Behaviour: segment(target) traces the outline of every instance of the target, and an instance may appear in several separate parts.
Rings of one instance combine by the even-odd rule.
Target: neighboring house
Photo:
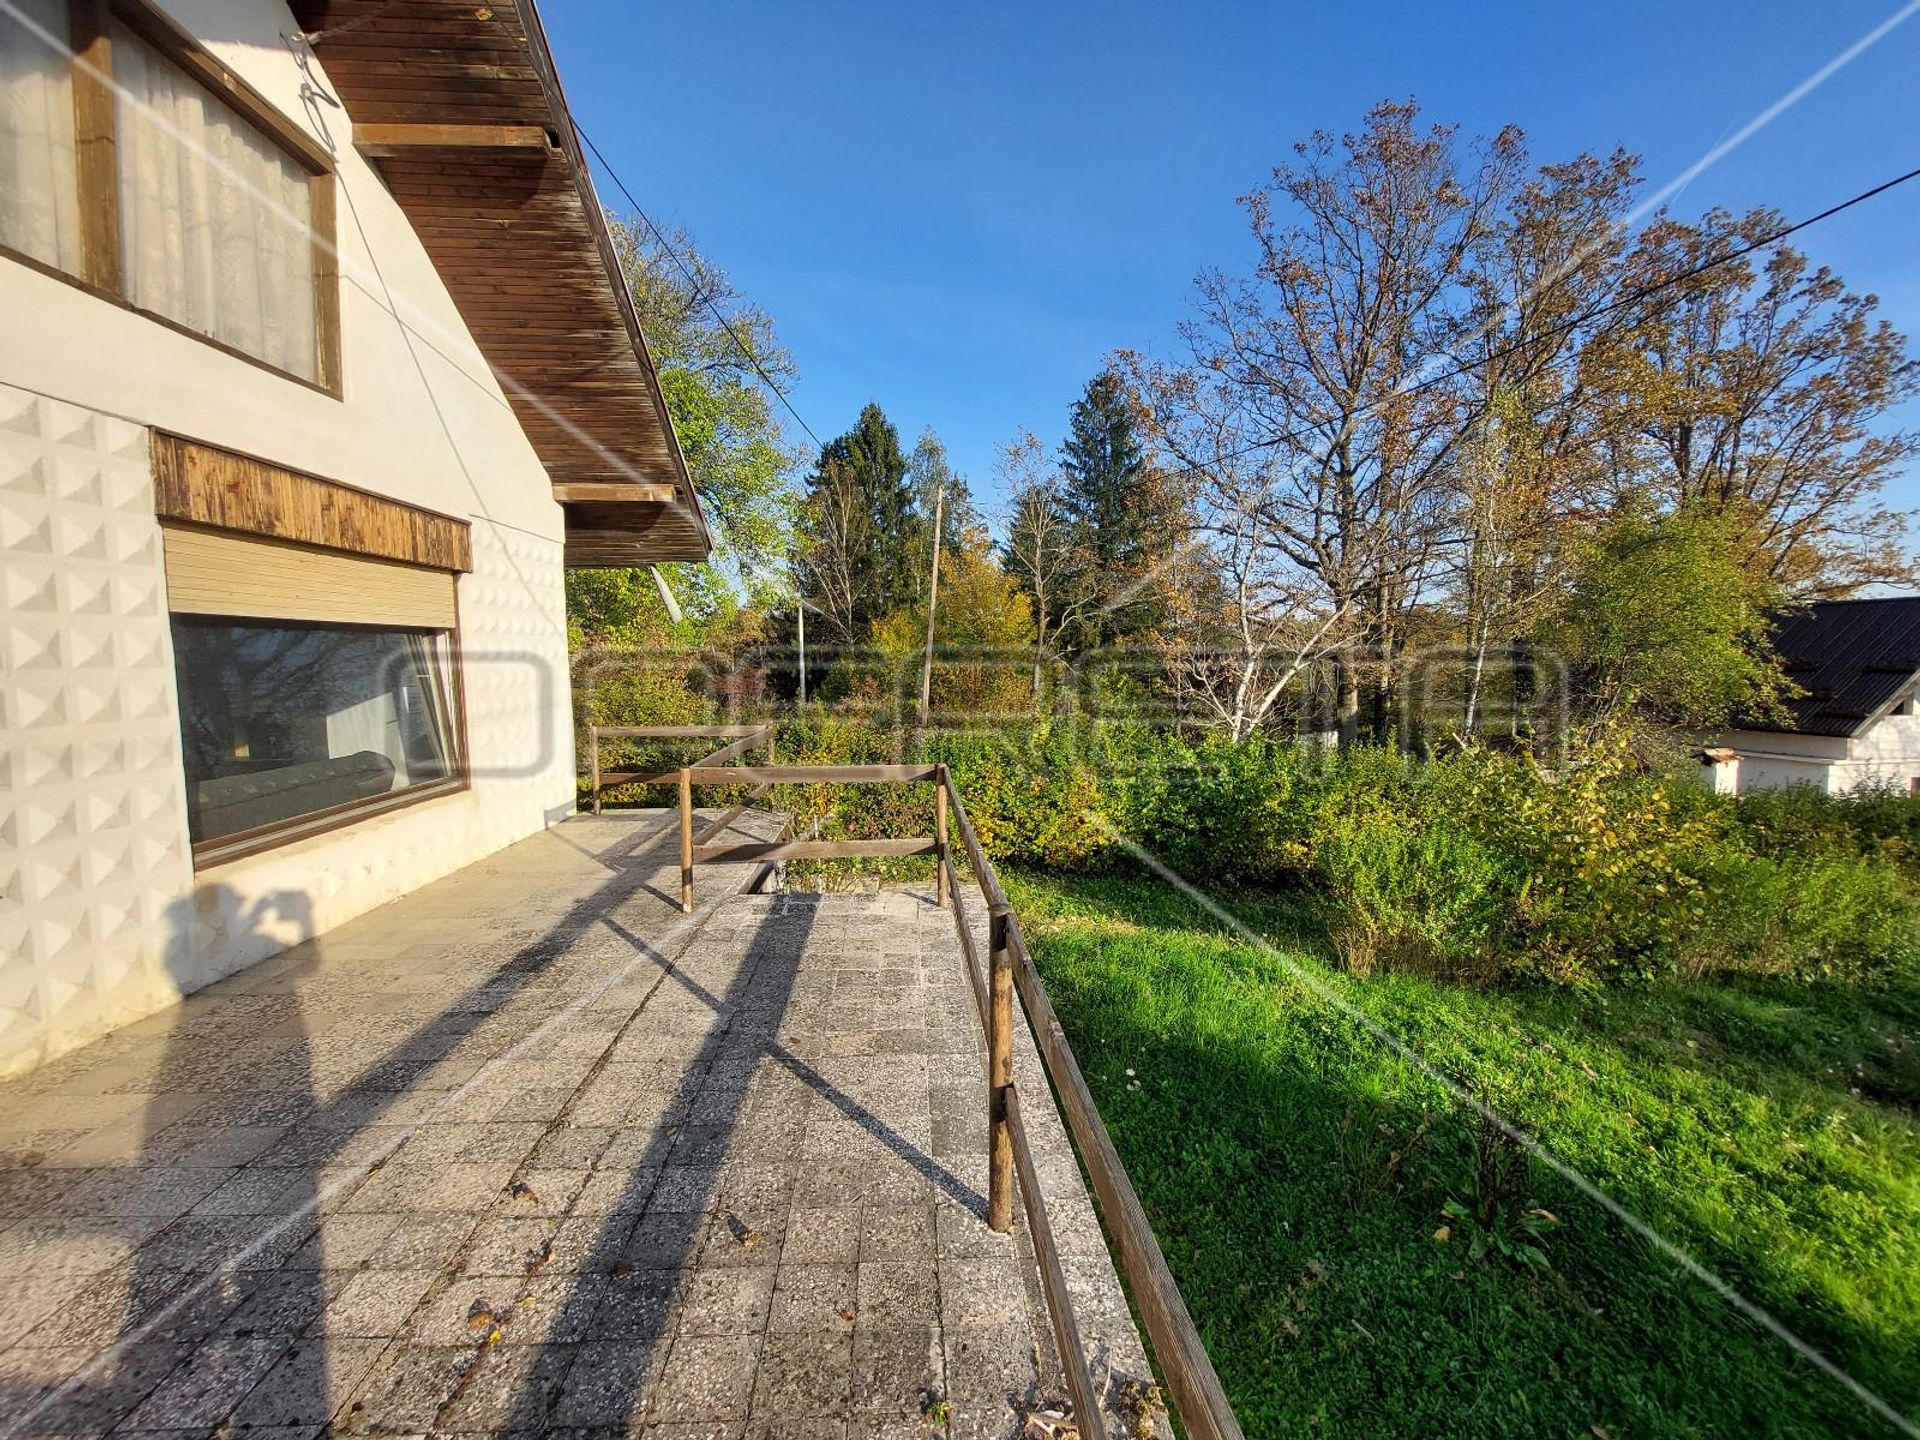
[[[540,27],[529,1],[12,0],[0,10],[0,985],[0,1074],[28,1067],[551,824],[573,810],[575,787],[562,567],[704,559],[709,541]]]
[[[1920,715],[1916,715],[1916,691],[1920,689],[1920,595],[1817,603],[1782,619],[1773,641],[1801,695],[1786,702],[1787,720],[1780,726],[1737,729],[1717,738],[1703,754],[1712,787],[1726,794],[1805,783],[1838,795],[1865,785],[1888,785],[1920,793]]]

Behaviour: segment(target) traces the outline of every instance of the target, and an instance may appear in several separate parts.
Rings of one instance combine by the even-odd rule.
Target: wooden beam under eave
[[[356,123],[352,129],[355,148],[370,159],[410,154],[425,149],[442,149],[527,151],[545,154],[556,153],[551,135],[543,126],[410,123]]]
[[[677,498],[676,488],[672,484],[608,482],[570,482],[553,484],[555,500],[564,503],[599,502],[673,504]]]

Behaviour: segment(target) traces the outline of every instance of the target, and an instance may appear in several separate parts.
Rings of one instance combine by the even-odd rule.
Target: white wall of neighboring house
[[[302,103],[289,12],[275,0],[167,0],[163,7],[234,71],[328,146],[338,162],[343,400],[300,386],[55,279],[0,257],[0,802],[0,1075],[27,1068],[548,825],[572,809],[573,765],[562,581],[562,517],[545,472],[402,213],[348,142],[349,119],[323,105],[324,131]],[[148,446],[151,426],[471,521],[474,569],[457,581],[472,788],[196,874],[191,860],[172,651]]]
[[[1888,714],[1866,726],[1852,738],[1741,730],[1716,737],[1714,744],[1737,752],[1737,760],[1706,767],[1712,787],[1737,793],[1809,783],[1838,796],[1868,784],[1910,788],[1920,779],[1920,718],[1910,714]],[[1725,775],[1730,765],[1736,778],[1729,788]]]
[[[1735,793],[1800,784],[1830,788],[1829,778],[1834,766],[1844,762],[1848,743],[1845,738],[1764,731],[1739,730],[1717,737],[1714,744],[1737,752]]]
[[[1848,789],[1868,782],[1910,789],[1920,778],[1920,716],[1908,713],[1885,715],[1850,742]]]

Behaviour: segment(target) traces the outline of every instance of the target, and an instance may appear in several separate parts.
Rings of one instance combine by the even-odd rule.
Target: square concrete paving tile
[[[575,1346],[495,1347],[483,1351],[442,1413],[438,1428],[455,1433],[467,1432],[497,1434],[514,1431],[539,1433],[552,1423],[551,1415],[563,1381],[575,1362]]]
[[[701,1267],[758,1266],[776,1266],[780,1261],[784,1239],[785,1215],[772,1216],[727,1210],[716,1214],[707,1230],[697,1261]]]
[[[753,1397],[755,1371],[763,1342],[760,1336],[688,1337],[677,1340],[652,1391],[647,1417],[656,1422],[679,1423],[745,1420]]]
[[[591,1338],[653,1341],[677,1329],[678,1314],[691,1272],[675,1269],[638,1269],[618,1266],[607,1278],[591,1328]]]
[[[321,1314],[311,1324],[306,1333],[334,1340],[361,1338],[390,1338],[401,1334],[410,1315],[436,1279],[438,1272],[429,1270],[368,1270],[353,1273],[339,1290],[330,1296]]]
[[[852,1335],[849,1327],[835,1333],[769,1334],[754,1378],[753,1417],[785,1421],[814,1416],[843,1416],[850,1400],[852,1373]]]
[[[245,1435],[264,1427],[312,1426],[326,1423],[346,1405],[368,1371],[388,1347],[382,1340],[322,1340],[308,1336],[286,1352],[234,1411],[234,1420]]]
[[[125,1428],[147,1430],[182,1430],[208,1427],[225,1418],[294,1343],[286,1338],[221,1338],[200,1346],[125,1419]]]
[[[351,1272],[329,1271],[283,1270],[257,1277],[245,1299],[220,1323],[219,1334],[242,1337],[276,1335],[292,1337],[302,1334],[319,1319],[332,1299],[344,1290],[353,1278]]]
[[[680,1309],[680,1333],[694,1336],[757,1335],[767,1330],[769,1307],[775,1302],[776,1273],[772,1267],[722,1267],[693,1270],[686,1281]]]
[[[862,1210],[860,1261],[917,1261],[931,1265],[935,1253],[933,1204],[929,1201],[871,1203]]]
[[[857,1208],[818,1206],[790,1210],[782,1255],[783,1263],[795,1264],[854,1263],[859,1257],[861,1224]]]
[[[910,1261],[864,1261],[858,1266],[857,1309],[861,1325],[927,1327],[939,1321],[939,1287],[935,1269],[925,1261]]]
[[[501,1318],[499,1344],[514,1345],[561,1344],[606,1337],[597,1328],[612,1277],[594,1274],[543,1275],[524,1283],[507,1316]]]
[[[1023,1324],[943,1330],[946,1392],[954,1411],[979,1415],[999,1410],[1003,1424],[1008,1406],[1040,1399],[1040,1377],[1034,1364],[1032,1336]]]
[[[465,1275],[521,1277],[550,1258],[557,1229],[556,1222],[543,1218],[500,1217],[482,1222],[459,1257]]]
[[[637,1425],[647,1413],[650,1396],[662,1371],[661,1348],[616,1341],[595,1341],[578,1346],[573,1363],[559,1389],[549,1420],[557,1426],[627,1427]]]
[[[434,1422],[442,1406],[455,1394],[463,1377],[476,1360],[477,1346],[433,1347],[398,1344],[390,1348],[365,1375],[351,1397],[343,1422],[353,1434],[422,1435]]]
[[[390,1232],[367,1259],[368,1268],[402,1270],[421,1269],[436,1270],[446,1265],[473,1235],[479,1222],[476,1217],[466,1215],[432,1216],[404,1214],[367,1218],[371,1221],[391,1219],[395,1222]]]
[[[853,1336],[851,1409],[857,1413],[876,1413],[905,1418],[922,1416],[933,1405],[936,1394],[945,1394],[945,1362],[939,1329],[926,1325],[900,1326],[870,1323],[863,1317]]]
[[[949,1332],[975,1331],[987,1327],[1021,1325],[1027,1318],[1027,1298],[1020,1267],[1010,1253],[999,1257],[957,1258],[943,1261],[940,1270],[941,1322]]]
[[[844,1264],[795,1265],[782,1262],[773,1289],[771,1313],[766,1325],[769,1333],[777,1334],[831,1331],[850,1327],[854,1322],[857,1286],[855,1266]]]

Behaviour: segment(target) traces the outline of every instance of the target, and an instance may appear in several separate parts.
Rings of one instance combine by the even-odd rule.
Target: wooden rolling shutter
[[[451,630],[455,627],[454,573],[396,561],[338,553],[244,534],[215,532],[169,524],[163,525],[169,607],[174,613]]]

